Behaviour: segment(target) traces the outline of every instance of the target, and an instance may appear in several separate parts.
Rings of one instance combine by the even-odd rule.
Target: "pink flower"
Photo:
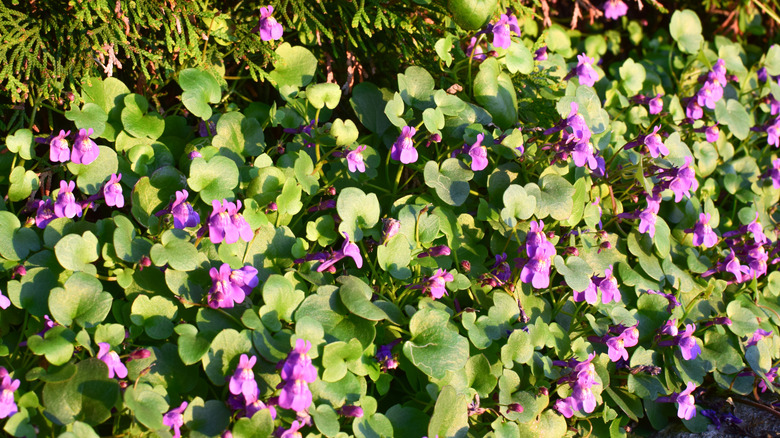
[[[391,148],[391,158],[404,164],[408,164],[416,162],[418,158],[418,152],[414,146],[414,142],[412,138],[416,132],[416,128],[409,126],[403,126],[401,134]]]
[[[50,140],[50,160],[53,162],[67,162],[70,158],[70,151],[68,143],[65,137],[69,136],[71,131],[67,131],[61,130],[59,134]]]
[[[593,67],[594,59],[589,57],[585,54],[580,54],[578,57],[578,64],[576,68],[576,74],[578,77],[580,84],[588,86],[593,86],[598,79],[598,74]]]
[[[81,129],[74,142],[71,158],[74,163],[87,165],[95,161],[99,154],[99,149],[95,142],[89,138],[93,133],[93,128]]]
[[[255,378],[254,373],[252,369],[256,362],[257,358],[253,355],[250,359],[245,353],[240,356],[240,361],[234,373],[230,378],[229,387],[230,392],[235,395],[242,394],[247,400],[257,396],[258,388]]]
[[[621,0],[609,0],[603,4],[605,18],[609,20],[615,20],[627,14],[628,9],[628,5]]]
[[[99,350],[97,358],[103,361],[108,367],[108,377],[113,379],[115,375],[120,378],[126,378],[128,373],[126,366],[121,361],[117,353],[111,350],[110,344],[103,342],[98,344],[99,346]]]
[[[359,145],[356,149],[351,151],[347,153],[347,159],[348,167],[350,172],[365,172],[365,166],[362,151],[366,150],[367,147],[364,145]]]
[[[184,425],[183,414],[189,404],[185,400],[179,407],[171,410],[164,415],[162,421],[164,425],[174,429],[174,433],[173,438],[181,438],[180,428]]]
[[[279,23],[271,16],[274,10],[273,6],[269,6],[260,7],[261,17],[259,23],[254,31],[259,31],[262,41],[268,41],[277,40],[281,38],[283,34],[283,26]]]
[[[121,173],[119,174],[112,174],[109,180],[103,188],[104,199],[107,205],[119,208],[124,207],[124,200],[122,187],[119,183],[122,177]]]
[[[483,134],[477,134],[477,140],[470,148],[468,153],[472,159],[471,166],[472,171],[479,171],[483,170],[487,167],[488,163],[487,154],[487,149],[482,143],[484,136]]]

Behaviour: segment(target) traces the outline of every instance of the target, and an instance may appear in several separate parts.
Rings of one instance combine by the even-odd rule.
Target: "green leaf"
[[[462,205],[468,197],[470,188],[468,183],[473,177],[473,172],[466,167],[461,161],[455,158],[447,158],[442,164],[440,169],[436,162],[431,160],[426,163],[424,170],[424,174],[425,182],[428,187],[434,188],[440,199],[449,205],[458,206]]]
[[[91,263],[98,259],[98,249],[99,243],[97,237],[89,231],[85,231],[81,236],[77,234],[69,234],[62,238],[54,247],[54,251],[58,261],[64,268],[73,271],[83,271],[95,273],[96,269]]]
[[[434,100],[438,110],[440,110],[446,116],[456,116],[465,111],[468,106],[464,101],[457,96],[449,94],[443,90],[436,90],[434,93]]]
[[[408,279],[412,273],[409,267],[411,260],[411,250],[412,246],[405,235],[400,235],[390,240],[386,245],[379,246],[377,249],[377,263],[382,269],[389,273],[395,278],[403,280]]]
[[[426,129],[431,133],[440,133],[440,131],[445,125],[445,120],[443,112],[438,108],[428,108],[423,111],[423,119]]]
[[[321,377],[323,381],[330,382],[337,382],[346,376],[348,364],[359,360],[362,355],[362,347],[360,343],[357,339],[353,339],[348,342],[333,342],[324,346],[322,362],[324,370]]]
[[[326,106],[330,109],[335,109],[341,99],[341,90],[338,84],[332,83],[310,84],[306,90],[306,97],[312,106],[317,109],[321,109]]]
[[[641,399],[630,393],[620,388],[612,388],[608,386],[604,388],[607,394],[620,408],[626,415],[634,421],[636,421],[644,416]]]
[[[191,271],[197,268],[201,262],[205,261],[203,256],[199,253],[196,247],[189,241],[190,235],[183,230],[173,229],[165,232],[162,236],[161,243],[154,244],[151,249],[149,254],[152,261],[155,265],[161,267],[167,264],[173,269],[180,271]]]
[[[66,280],[64,287],[58,287],[51,290],[48,301],[52,317],[60,324],[68,326],[75,322],[81,326],[87,328],[93,327],[103,321],[111,309],[112,297],[110,293],[104,291],[101,282],[91,275],[81,272],[76,272]]]
[[[458,394],[452,386],[447,385],[442,389],[437,398],[433,413],[428,426],[428,436],[455,437],[466,437],[469,429],[467,411],[469,400],[465,395]]]
[[[313,78],[317,65],[317,60],[309,50],[301,46],[292,46],[288,43],[283,43],[276,49],[275,53],[279,58],[274,61],[274,65],[275,69],[269,73],[270,78],[275,84],[283,96],[290,96],[291,92],[303,87],[310,83]]]
[[[495,58],[489,58],[481,64],[480,69],[474,80],[474,94],[475,100],[489,112],[497,125],[506,130],[517,122],[517,97],[515,93],[515,89],[511,79],[506,73],[501,72],[501,68]]]
[[[513,227],[517,224],[517,219],[522,220],[527,220],[532,216],[536,208],[536,198],[528,195],[523,187],[512,183],[503,194],[503,202],[505,207],[501,212],[501,217],[508,226]]]
[[[143,96],[136,94],[128,94],[124,99],[125,106],[121,114],[121,120],[125,131],[138,138],[145,137],[156,139],[161,136],[165,128],[165,123],[161,116],[156,113],[146,114],[148,109],[148,102]]]
[[[273,435],[274,428],[274,422],[269,409],[264,409],[252,415],[251,419],[245,417],[237,420],[232,430],[234,438],[266,438]],[[317,411],[311,412],[316,424],[317,418]]]
[[[15,306],[21,309],[24,309],[33,315],[41,317],[48,312],[48,299],[50,291],[59,285],[57,276],[50,268],[33,268],[27,270],[27,274],[18,281],[8,281],[7,288],[8,297]]]
[[[26,169],[22,166],[16,166],[11,172],[9,178],[10,186],[8,190],[8,199],[12,202],[17,202],[27,198],[35,191],[39,188],[39,179],[35,172]]]
[[[219,103],[221,99],[221,92],[220,87],[217,81],[211,73],[201,70],[193,68],[189,68],[181,71],[178,78],[178,82],[183,91],[182,96],[182,103],[192,114],[201,119],[206,120],[210,118],[212,114],[212,110],[208,103]]]
[[[374,292],[364,281],[359,278],[351,276],[341,276],[338,280],[341,285],[339,289],[339,296],[342,302],[349,311],[356,315],[368,320],[377,321],[387,318],[387,314],[370,300]]]
[[[559,273],[563,274],[567,284],[574,290],[579,291],[583,291],[587,288],[591,281],[590,279],[593,274],[593,270],[582,258],[575,256],[569,256],[564,264],[562,256],[556,256],[554,259],[556,269]]]
[[[404,112],[404,101],[399,93],[396,92],[391,100],[387,102],[384,111],[385,116],[387,117],[390,123],[399,128],[406,126],[406,122],[403,118]]]
[[[337,199],[336,207],[338,214],[342,221],[339,227],[339,233],[348,233],[350,241],[357,242],[363,239],[363,229],[369,229],[375,226],[379,220],[380,208],[379,202],[376,194],[372,193],[366,195],[361,189],[353,187],[347,187],[340,192]]]
[[[293,283],[287,278],[277,274],[273,274],[267,279],[263,285],[262,293],[264,305],[259,309],[259,315],[265,326],[276,332],[281,329],[280,321],[293,322],[293,315],[295,311],[304,299],[305,295],[303,291],[295,289]]]
[[[501,360],[505,368],[512,368],[515,362],[523,364],[527,364],[531,361],[534,349],[533,345],[530,341],[530,334],[522,330],[514,330],[507,341],[507,342],[501,349]]]
[[[131,385],[127,387],[124,393],[124,403],[132,412],[135,419],[150,429],[155,430],[167,427],[163,425],[163,414],[169,409],[169,405],[163,396],[154,391],[153,387],[146,383],[141,383],[137,385]]]
[[[575,192],[575,188],[570,182],[555,174],[548,174],[539,179],[539,188],[541,192],[541,199],[537,199],[537,218],[543,218],[549,215],[556,220],[562,221],[569,218],[573,209],[573,196]]]
[[[422,110],[432,106],[431,97],[435,86],[435,82],[432,76],[423,68],[416,66],[411,66],[406,69],[404,73],[397,75],[399,92],[405,104]]]
[[[187,428],[190,432],[190,437],[195,438],[211,438],[219,436],[229,426],[230,422],[231,412],[226,406],[224,402],[217,400],[209,400],[204,402],[201,397],[195,397],[189,404],[183,415],[183,419]]]
[[[75,333],[63,326],[55,326],[46,332],[43,338],[38,335],[31,336],[28,340],[28,344],[31,351],[37,355],[45,355],[47,361],[54,365],[62,365],[66,363],[72,358],[74,349]]]
[[[77,420],[92,425],[98,425],[111,417],[111,410],[119,399],[119,386],[116,380],[108,378],[108,366],[100,360],[95,358],[89,358],[76,363],[76,372],[66,380],[46,383],[43,389],[43,403],[48,418],[60,425],[69,424]]]
[[[118,346],[125,340],[125,330],[123,325],[119,324],[101,324],[95,329],[94,340],[96,344],[103,342],[108,343],[113,346]]]
[[[220,117],[216,126],[216,134],[212,141],[212,145],[219,148],[226,148],[242,157],[249,156],[256,156],[261,154],[265,147],[265,139],[262,127],[256,119],[252,118],[246,118],[242,113],[234,111],[225,114]]]
[[[506,66],[510,73],[515,74],[515,73],[528,74],[532,73],[535,67],[535,63],[533,55],[523,42],[512,41],[506,55],[505,62]]]
[[[28,129],[17,129],[13,135],[6,136],[6,146],[10,152],[17,154],[24,160],[31,160],[33,157],[35,144],[32,131]]]
[[[721,99],[716,103],[715,112],[715,116],[718,121],[728,126],[731,133],[740,140],[744,140],[750,134],[750,129],[753,125],[751,118],[747,111],[741,103],[734,99]]]
[[[351,145],[353,143],[358,139],[359,133],[357,128],[353,121],[348,118],[345,122],[341,119],[336,119],[331,126],[330,133],[336,140],[336,145],[341,146]]]
[[[168,205],[174,197],[176,191],[185,188],[186,178],[176,169],[170,166],[166,166],[157,170],[149,177],[143,177],[135,184],[132,194],[132,206],[131,211],[133,216],[140,224],[145,225],[147,224],[151,215]]]
[[[117,153],[109,147],[105,146],[98,146],[99,150],[99,154],[95,161],[88,165],[76,164],[71,162],[67,165],[70,172],[77,176],[77,184],[80,190],[88,195],[93,195],[99,193],[112,174],[117,173],[118,167],[118,160]]]
[[[29,228],[22,228],[19,220],[14,213],[6,211],[0,211],[0,256],[8,260],[17,261],[25,259],[30,252],[38,251],[40,248],[40,242],[37,233]]]
[[[780,48],[777,44],[773,44],[769,49],[766,56],[765,62],[765,66],[769,75],[775,76],[780,75]]]
[[[115,215],[113,219],[116,226],[113,237],[113,244],[117,257],[125,261],[132,263],[138,263],[144,255],[148,255],[152,245],[151,241],[138,235],[134,224],[126,217],[122,215]]]
[[[214,385],[221,386],[226,385],[226,378],[232,374],[238,364],[240,354],[252,355],[252,345],[250,332],[246,330],[239,332],[233,329],[224,329],[218,333],[212,342],[209,351],[202,359],[202,365],[204,370],[211,381]]]
[[[102,108],[96,104],[92,103],[85,103],[80,109],[75,106],[64,114],[67,120],[73,121],[78,129],[93,129],[93,133],[92,137],[98,137],[102,135],[106,129],[108,118],[107,112]]]
[[[673,38],[679,45],[681,50],[687,53],[693,54],[697,54],[703,41],[701,21],[695,12],[687,10],[678,10],[673,13],[670,24],[670,33]]]
[[[286,214],[291,216],[296,214],[303,208],[303,204],[301,202],[301,188],[294,179],[287,179],[284,184],[280,195],[276,199],[279,214]]]
[[[637,94],[642,90],[643,84],[646,78],[646,70],[641,64],[637,63],[632,59],[628,57],[619,69],[619,73],[621,78],[623,87],[629,95],[633,95]]]
[[[329,437],[334,437],[339,433],[340,427],[338,420],[338,416],[335,410],[327,404],[319,404],[316,409],[311,412],[315,425],[320,432]]]
[[[434,46],[434,48],[440,60],[444,62],[447,67],[449,67],[453,60],[451,53],[452,46],[455,39],[453,35],[446,35],[445,37],[437,40]]]
[[[728,327],[730,331],[739,336],[751,336],[759,327],[758,321],[755,314],[749,310],[743,307],[741,301],[731,301],[726,308],[726,314],[732,322]]]
[[[376,334],[374,326],[375,322],[364,319],[349,312],[336,295],[338,288],[331,286],[320,286],[315,294],[309,295],[299,307],[295,314],[295,320],[299,321],[303,318],[308,317],[320,323],[324,331],[326,341],[331,342],[335,340],[340,340],[346,342],[354,338],[358,339],[364,348],[368,348],[372,343]],[[289,344],[285,349],[289,349]],[[288,351],[284,351],[285,356]]]
[[[468,340],[458,334],[457,330],[449,321],[450,315],[442,310],[431,308],[423,308],[412,316],[409,328],[412,336],[410,340],[404,343],[403,351],[405,356],[418,368],[426,374],[437,379],[442,379],[448,371],[455,371],[461,369],[467,363],[469,345]]]
[[[131,309],[130,320],[136,325],[143,327],[147,335],[154,339],[167,339],[173,332],[173,322],[178,312],[178,306],[170,299],[159,295],[151,298],[145,295],[138,295],[133,302]]]
[[[201,157],[196,158],[192,162],[190,168],[190,175],[186,182],[192,190],[199,193],[202,200],[207,204],[211,204],[212,200],[222,201],[224,199],[232,200],[235,196],[233,189],[238,185],[239,173],[238,167],[234,161],[224,156],[217,155],[213,157],[208,161]]]
[[[373,83],[367,82],[363,82],[356,85],[353,89],[350,104],[361,123],[370,131],[380,136],[390,127],[390,121],[385,114],[385,106],[387,105],[380,90]],[[403,106],[400,111],[403,112]]]
[[[312,196],[319,188],[318,178],[319,174],[315,171],[312,159],[304,150],[298,151],[294,166],[294,173],[304,192]]]

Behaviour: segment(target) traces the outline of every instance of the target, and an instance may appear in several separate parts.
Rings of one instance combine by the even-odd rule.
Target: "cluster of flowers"
[[[543,132],[548,135],[561,131],[561,141],[551,147],[556,155],[555,160],[567,161],[570,155],[577,167],[587,167],[599,175],[603,176],[605,172],[605,160],[600,156],[596,155],[595,150],[590,140],[592,135],[583,116],[579,112],[579,107],[576,102],[572,102],[570,114],[566,119],[562,119],[557,125]]]
[[[5,368],[0,366],[0,419],[10,417],[19,411],[14,399],[14,392],[20,387],[20,380],[16,379],[11,379],[9,372]]]
[[[722,59],[718,59],[710,72],[708,72],[704,81],[703,85],[692,98],[690,98],[686,106],[686,115],[691,121],[700,119],[704,116],[703,108],[714,110],[717,102],[723,98],[724,87],[727,83],[725,61]]]
[[[257,269],[249,265],[245,266],[240,269],[232,270],[228,264],[222,264],[218,271],[216,268],[211,268],[209,272],[212,281],[212,285],[208,295],[208,305],[212,308],[231,308],[237,303],[241,304],[244,300],[259,283],[257,276]]]
[[[620,325],[610,328],[609,332],[616,336],[611,336],[607,335],[602,339],[606,344],[608,348],[608,356],[612,362],[616,362],[621,359],[625,361],[629,361],[629,354],[626,348],[636,346],[639,338],[638,323],[636,325],[628,327]]]
[[[770,257],[775,257],[780,250],[779,242],[772,243],[766,236],[756,214],[756,218],[747,225],[743,225],[739,229],[724,233],[723,236],[730,252],[726,258],[717,262],[712,268],[701,275],[706,277],[718,272],[728,272],[734,275],[733,283],[743,283],[767,274],[768,263],[775,264],[780,262],[780,258],[775,258],[769,261]],[[767,248],[771,250],[767,254]]]
[[[618,285],[617,280],[613,275],[613,267],[611,266],[605,270],[605,277],[594,276],[590,278],[590,282],[584,291],[574,291],[573,296],[573,301],[578,302],[585,301],[594,306],[598,301],[598,293],[601,292],[601,297],[602,303],[607,304],[611,302],[620,302],[622,298]]]
[[[229,389],[231,396],[227,403],[236,411],[243,410],[244,414],[248,419],[261,410],[268,409],[272,418],[276,419],[276,411],[273,404],[267,404],[259,400],[259,389],[254,375],[253,368],[257,360],[256,356],[249,357],[245,354],[242,354],[237,367],[229,382]]]
[[[691,360],[696,358],[702,351],[696,339],[692,336],[696,330],[696,324],[687,324],[684,330],[680,333],[677,327],[677,320],[673,318],[667,321],[657,332],[656,339],[660,339],[664,336],[672,337],[658,341],[658,345],[663,347],[668,346],[679,346],[681,355],[684,360]]]
[[[76,164],[88,165],[95,161],[99,155],[99,148],[94,141],[89,137],[93,135],[93,128],[87,129],[80,129],[73,143],[73,150],[71,151],[66,137],[70,135],[71,131],[60,130],[59,135],[54,137],[49,141],[50,149],[50,160],[53,162],[60,162],[64,163],[71,161]]]
[[[51,199],[39,200],[35,202],[36,214],[35,218],[36,226],[42,229],[46,227],[48,223],[57,218],[66,218],[81,217],[83,209],[88,207],[93,202],[102,196],[108,206],[120,208],[124,206],[123,188],[119,182],[122,176],[121,174],[112,174],[108,182],[105,183],[102,190],[96,194],[89,197],[84,202],[77,202],[74,194],[75,186],[75,181],[68,181],[60,180],[60,188],[54,203]]]
[[[552,259],[557,253],[554,245],[548,240],[548,236],[543,232],[544,223],[540,220],[536,222],[532,221],[530,225],[530,229],[526,237],[525,250],[527,257],[523,265],[520,278],[523,283],[530,283],[535,289],[543,289],[548,287],[550,282],[550,274]]]
[[[573,358],[568,361],[555,360],[552,365],[571,368],[572,371],[559,379],[558,384],[569,384],[572,390],[571,395],[565,398],[557,400],[553,407],[567,418],[571,418],[575,411],[590,413],[594,411],[596,406],[596,401],[592,387],[597,385],[595,368],[592,362],[595,357],[595,353],[591,353],[586,360],[581,362]]]

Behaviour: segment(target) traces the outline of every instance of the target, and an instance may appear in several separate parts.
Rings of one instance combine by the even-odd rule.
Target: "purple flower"
[[[87,165],[95,161],[99,154],[99,149],[95,142],[89,138],[93,133],[93,128],[81,129],[74,142],[71,158],[74,163]]]
[[[304,340],[300,338],[296,340],[296,345],[285,360],[281,372],[281,378],[286,381],[289,380],[298,380],[313,383],[317,378],[317,370],[312,364],[311,358],[308,353],[312,346],[310,341]]]
[[[649,114],[654,115],[659,114],[663,108],[663,101],[660,94],[657,94],[656,97],[649,100]]]
[[[208,295],[208,303],[211,308],[232,308],[237,303],[242,303],[247,295],[245,287],[249,287],[250,292],[252,286],[244,282],[246,280],[255,285],[259,282],[255,276],[257,271],[251,267],[254,273],[248,272],[246,276],[244,272],[238,275],[233,275],[234,272],[228,264],[222,264],[219,270],[215,268],[210,269],[209,274],[212,280],[212,285]]]
[[[173,438],[180,438],[181,436],[180,428],[183,426],[184,422],[182,413],[186,410],[189,402],[184,401],[179,407],[171,410],[164,415],[162,421],[164,425],[174,429],[174,433]]]
[[[746,344],[746,348],[752,345],[756,345],[760,340],[771,335],[772,335],[773,331],[767,331],[760,328],[753,333],[753,334]]]
[[[592,66],[594,59],[589,57],[585,53],[578,55],[578,64],[576,68],[576,74],[578,77],[580,84],[588,86],[593,86],[598,79],[598,74]]]
[[[383,233],[382,242],[385,244],[400,231],[401,222],[392,218],[388,218],[383,220]]]
[[[72,218],[75,216],[81,217],[82,213],[82,208],[76,201],[73,192],[75,188],[75,182],[71,180],[68,184],[64,180],[60,180],[60,189],[54,207],[54,212],[57,217],[63,217]]]
[[[718,237],[713,230],[709,223],[711,216],[709,213],[700,213],[699,220],[694,227],[693,232],[693,242],[694,246],[698,246],[702,245],[706,248],[710,248],[716,245],[718,241]]]
[[[304,426],[303,422],[296,421],[291,424],[290,429],[283,431],[279,437],[282,438],[301,438],[302,434],[297,431]]]
[[[702,107],[706,107],[714,110],[716,102],[720,100],[723,96],[723,88],[716,83],[708,80],[696,94],[696,100],[698,105]]]
[[[531,283],[534,288],[539,289],[543,289],[549,287],[551,265],[551,261],[556,253],[555,247],[549,242],[546,241],[534,250],[534,255],[523,267],[520,276],[522,283]]]
[[[501,14],[499,21],[498,21],[490,27],[490,30],[493,34],[493,46],[508,49],[511,44],[511,32],[514,32],[518,36],[520,36],[520,29],[516,17],[507,11],[509,15],[505,14]]]
[[[124,200],[122,187],[119,183],[122,177],[121,173],[119,174],[112,174],[109,180],[103,188],[104,199],[107,205],[119,208],[124,207]]]
[[[670,313],[672,312],[674,308],[680,306],[681,304],[677,298],[674,295],[652,290],[645,291],[649,294],[659,295],[664,297],[669,303],[666,310]],[[677,332],[676,326],[675,324],[673,336],[676,336]],[[674,323],[676,324],[676,319]],[[669,323],[667,320],[667,324]]]
[[[542,244],[547,243],[547,238],[543,230],[544,225],[543,221],[540,220],[535,222],[531,221],[529,232],[527,233],[526,240],[526,252],[529,258],[533,258],[535,255],[537,250]]]
[[[347,159],[348,167],[350,172],[365,172],[365,166],[362,151],[366,150],[367,147],[364,145],[359,145],[356,149],[351,151],[347,153]]]
[[[673,319],[667,320],[661,328],[659,328],[658,333],[659,336],[663,335],[678,336],[677,319]],[[654,293],[654,291],[648,291],[648,293]]]
[[[703,109],[696,101],[696,99],[691,98],[686,106],[686,117],[693,120],[697,120],[703,118]]]
[[[662,126],[658,125],[654,129],[652,133],[645,136],[644,140],[644,144],[648,147],[651,157],[656,158],[660,155],[665,156],[669,154],[669,150],[664,144],[658,132]]]
[[[605,270],[605,278],[599,281],[598,287],[602,295],[602,303],[607,304],[613,301],[617,303],[622,302],[622,296],[618,286],[617,280],[613,275],[613,267],[611,266]]]
[[[638,232],[648,234],[651,238],[654,237],[655,231],[655,226],[657,219],[657,214],[660,208],[661,199],[660,194],[655,196],[646,198],[647,207],[639,213],[640,222],[638,228]]]
[[[576,143],[572,152],[572,156],[577,167],[583,167],[587,165],[592,171],[598,168],[598,163],[594,153],[593,145],[589,142],[579,142]]]
[[[611,20],[615,20],[627,14],[628,8],[627,4],[620,0],[607,0],[603,5],[604,15],[606,19]]]
[[[2,377],[2,382],[0,385],[0,419],[9,417],[19,411],[14,400],[14,392],[20,387],[20,380],[16,379],[12,380],[5,369],[2,370],[6,372]]]
[[[283,26],[279,23],[271,16],[274,10],[273,6],[269,6],[260,7],[261,17],[259,23],[255,29],[256,32],[259,31],[262,41],[269,41],[281,39],[283,32]]]
[[[757,72],[757,79],[758,79],[760,83],[765,83],[768,79],[768,73],[766,69],[766,67],[761,67]]]
[[[725,60],[721,59],[718,59],[712,69],[712,70],[708,76],[708,80],[710,80],[716,83],[721,86],[725,86],[727,82]]]
[[[10,299],[4,295],[3,294],[1,290],[0,291],[0,306],[3,310],[8,308],[11,304]]]
[[[617,336],[611,337],[605,342],[608,347],[608,356],[612,362],[616,362],[622,358],[622,359],[627,361],[629,358],[629,354],[625,347],[634,347],[638,342],[638,330],[636,325],[627,328],[623,328],[621,333]]]
[[[257,359],[254,355],[249,358],[246,354],[242,354],[238,365],[234,373],[231,377],[229,383],[229,389],[231,393],[235,395],[242,394],[248,401],[251,397],[256,399],[258,391],[258,386],[255,380],[254,373],[252,369],[255,364]]]
[[[768,389],[767,382],[772,383],[774,382],[778,375],[778,367],[772,367],[766,374],[766,381],[762,380],[757,384],[762,393]]]
[[[35,220],[37,227],[43,229],[54,219],[57,217],[54,208],[54,204],[51,199],[44,200],[38,201],[38,203]]]
[[[487,56],[481,46],[477,44],[477,37],[472,37],[467,47],[465,52],[467,57],[472,58],[477,61],[481,61],[486,60]]]
[[[426,250],[419,254],[418,253],[418,258],[430,257],[434,257],[447,256],[451,254],[451,249],[446,245],[438,245],[430,248]]]
[[[689,420],[696,416],[695,400],[692,393],[696,386],[693,382],[688,382],[685,390],[680,393],[673,396],[674,400],[678,405],[678,418]]]
[[[471,146],[468,153],[472,159],[471,166],[472,171],[479,171],[483,170],[487,167],[488,163],[487,155],[487,151],[486,147],[482,143],[484,138],[483,134],[478,134],[476,142]]]
[[[683,359],[688,360],[695,359],[702,351],[696,340],[692,335],[697,327],[693,324],[687,324],[685,330],[677,336],[677,343],[680,349]]]
[[[174,221],[174,228],[179,229],[184,229],[188,227],[196,227],[200,222],[200,218],[198,213],[194,211],[193,206],[187,201],[188,193],[186,190],[181,190],[176,192],[176,198],[171,207],[171,211]]]
[[[389,344],[380,346],[377,350],[376,356],[375,357],[376,361],[380,364],[380,368],[385,372],[390,369],[395,369],[398,367],[399,363],[392,352],[392,348],[398,343],[398,340]]]
[[[718,141],[720,135],[720,131],[716,122],[716,124],[707,127],[705,131],[706,140],[710,143],[714,143]]]
[[[233,225],[237,231],[240,238],[248,243],[251,242],[254,236],[254,232],[241,213],[238,213],[242,206],[241,200],[237,200],[235,206],[231,203],[229,203],[227,208]]]
[[[127,369],[120,359],[117,353],[111,350],[110,344],[104,342],[98,343],[99,350],[97,358],[103,361],[108,367],[108,377],[113,379],[115,375],[119,378],[123,378],[127,377]]]
[[[570,113],[564,124],[564,129],[561,135],[562,139],[565,143],[588,143],[591,137],[591,133],[583,116],[578,113],[578,105],[575,101],[570,104]]]
[[[780,111],[780,101],[776,100],[771,94],[767,96],[767,102],[769,103],[770,107],[770,114],[773,115],[777,115]]]
[[[322,272],[334,265],[335,263],[348,256],[354,260],[357,268],[362,268],[363,260],[359,248],[355,243],[351,242],[347,233],[343,233],[345,236],[345,240],[340,250],[336,251],[325,261],[317,268],[317,272]]]
[[[439,268],[433,276],[429,277],[425,284],[424,289],[434,300],[441,298],[447,293],[445,286],[447,282],[450,282],[454,280],[453,275],[443,269]]]
[[[775,159],[771,162],[773,167],[769,170],[768,175],[772,180],[773,184],[773,188],[778,189],[780,188],[780,159]]]
[[[254,233],[244,218],[238,211],[241,207],[241,202],[232,203],[226,200],[221,201],[213,200],[212,203],[213,210],[209,217],[209,236],[213,244],[221,243],[224,239],[224,243],[231,244],[237,242],[240,238],[248,243],[252,240]]]
[[[356,418],[363,418],[364,414],[363,408],[359,406],[350,405],[348,406],[342,406],[338,411],[339,414],[345,417]]]
[[[246,296],[249,296],[254,288],[259,284],[259,280],[257,277],[258,270],[249,264],[237,270],[232,270],[230,276],[230,280],[234,286],[239,287]]]
[[[70,158],[70,151],[68,143],[65,137],[69,136],[71,131],[67,131],[61,130],[59,134],[50,140],[50,160],[53,162],[67,162]]]
[[[777,117],[772,123],[766,130],[768,137],[767,141],[769,145],[772,145],[777,147],[780,146],[780,117]]]
[[[534,61],[543,61],[548,59],[547,50],[547,46],[542,46],[541,48],[537,49],[534,53]]]
[[[763,226],[758,221],[759,215],[756,211],[755,219],[745,227],[747,231],[753,234],[754,241],[758,244],[762,244],[767,242],[767,238],[763,231]]]
[[[246,399],[246,404],[245,409],[247,418],[252,418],[254,414],[264,409],[268,409],[272,419],[276,419],[276,410],[273,405],[267,405],[257,398],[256,392],[251,398]]]
[[[580,302],[585,301],[589,304],[593,305],[598,302],[598,292],[597,283],[591,280],[588,285],[584,291],[573,291],[573,300],[576,302]]]
[[[403,126],[401,134],[391,148],[391,158],[404,164],[408,164],[416,162],[418,158],[418,152],[414,146],[414,142],[412,139],[416,132],[416,128],[409,126]]]
[[[683,196],[691,197],[690,193],[691,191],[695,192],[699,185],[696,179],[694,170],[691,166],[692,161],[692,157],[685,157],[685,164],[681,167],[677,169],[677,175],[670,181],[669,188],[675,193],[675,202],[678,203],[682,200]]]

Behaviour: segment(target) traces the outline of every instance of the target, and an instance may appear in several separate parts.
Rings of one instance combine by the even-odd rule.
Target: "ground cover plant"
[[[740,422],[719,400],[728,397],[778,416],[780,295],[778,227],[780,191],[780,46],[772,44],[777,14],[762,2],[732,5],[724,23],[685,7],[617,0],[594,6],[587,2],[391,2],[384,22],[372,14],[382,3],[368,0],[350,6],[334,1],[305,12],[292,0],[222,13],[203,13],[198,2],[166,3],[173,15],[154,30],[167,29],[184,12],[188,28],[209,27],[204,41],[254,52],[245,78],[238,75],[244,55],[189,42],[180,65],[168,63],[177,44],[151,50],[168,69],[132,70],[151,61],[129,57],[122,69],[138,76],[124,81],[84,63],[69,81],[9,83],[16,112],[4,112],[0,171],[0,423],[10,436],[379,437],[479,437],[646,436],[676,420],[694,433]],[[0,21],[41,11],[1,6]],[[141,33],[118,2],[114,18]],[[409,57],[398,70],[388,70],[400,53]]]

